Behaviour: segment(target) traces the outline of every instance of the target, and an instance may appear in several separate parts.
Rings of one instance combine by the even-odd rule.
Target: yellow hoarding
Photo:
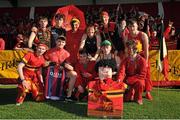
[[[180,51],[178,50],[169,50],[168,53],[169,70],[168,76],[168,80],[171,81],[180,81]],[[151,72],[151,80],[154,81],[163,81],[164,79],[164,77],[162,73],[158,72],[157,68],[157,64],[158,50],[151,50],[150,52],[150,56]]]

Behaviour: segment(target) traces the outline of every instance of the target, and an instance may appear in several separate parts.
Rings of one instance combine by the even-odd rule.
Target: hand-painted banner
[[[164,77],[163,74],[157,71],[157,63],[158,51],[156,50],[151,50],[150,53],[151,74],[151,81],[152,79],[153,83],[158,82],[160,82],[164,84],[169,84],[169,86],[174,85],[180,85],[180,51],[176,50],[169,50],[168,53],[169,68],[168,79],[170,81],[164,81]],[[0,83],[10,83],[5,81],[9,79],[9,80],[13,79],[13,80],[18,78],[17,67],[18,63],[22,60],[21,59],[27,51],[19,50],[2,50],[4,51],[0,51]],[[159,86],[161,85],[159,84],[155,84]],[[179,82],[178,84],[176,83]]]
[[[168,53],[169,68],[168,79],[169,82],[174,81],[180,81],[180,51],[178,50],[169,50]],[[158,54],[158,50],[151,50],[150,53],[150,59],[151,69],[150,67],[151,71],[151,80],[154,81],[164,81],[164,77],[162,73],[157,70],[157,62]]]
[[[4,51],[0,51],[0,79],[6,78],[11,79],[17,79],[19,75],[18,76],[17,67],[18,63],[20,62],[25,53],[27,53],[27,51],[21,50],[2,50]]]

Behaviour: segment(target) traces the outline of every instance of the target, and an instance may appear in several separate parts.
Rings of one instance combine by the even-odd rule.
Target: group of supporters
[[[39,18],[38,25],[31,28],[30,36],[25,36],[25,34],[17,34],[17,43],[13,49],[23,49],[28,51],[18,66],[19,79],[18,80],[18,95],[16,100],[16,104],[19,105],[23,103],[27,93],[32,93],[33,98],[37,101],[42,101],[46,99],[72,101],[86,99],[87,97],[87,89],[89,81],[97,81],[97,90],[124,89],[128,86],[125,93],[124,101],[134,101],[141,105],[144,103],[142,98],[143,92],[146,92],[145,97],[149,100],[153,99],[150,93],[152,89],[152,82],[150,79],[150,72],[149,51],[153,46],[157,46],[159,41],[157,36],[161,33],[159,27],[164,21],[158,16],[153,22],[147,14],[145,14],[138,16],[130,15],[128,18],[123,16],[115,22],[111,22],[108,12],[102,11],[99,16],[100,20],[99,22],[95,21],[90,21],[85,30],[80,29],[81,21],[77,18],[72,18],[71,23],[71,30],[67,31],[64,25],[65,21],[65,16],[62,14],[57,14],[54,16],[55,20],[55,24],[49,28],[48,22],[48,18],[42,16]],[[164,36],[167,40],[171,40],[175,35],[175,29],[172,25],[174,23],[170,21],[167,28],[164,32]],[[5,45],[3,39],[0,39],[0,49],[4,49]]]
[[[50,28],[48,27],[48,19],[45,17],[40,17],[39,22],[39,26],[32,28],[30,36],[27,41],[23,41],[22,36],[18,34],[18,42],[14,48],[15,49],[25,49],[29,52],[23,57],[23,61],[19,63],[18,68],[19,77],[18,84],[18,96],[16,102],[17,105],[22,104],[25,98],[27,93],[32,93],[33,98],[37,101],[41,101],[46,99],[72,101],[85,99],[87,95],[87,86],[90,81],[98,81],[100,88],[96,89],[104,90],[121,88],[124,89],[126,83],[128,86],[125,95],[124,101],[134,101],[141,105],[143,104],[142,95],[144,91],[146,92],[145,97],[150,100],[153,99],[150,93],[152,89],[152,83],[150,79],[149,47],[149,39],[147,34],[139,29],[139,22],[135,18],[127,19],[121,19],[118,24],[114,22],[110,22],[110,18],[108,12],[102,11],[100,15],[101,20],[101,24],[91,24],[87,26],[86,30],[79,29],[81,22],[78,18],[72,18],[71,23],[70,22],[72,29],[67,32],[63,25],[65,16],[62,14],[55,14],[55,25]],[[50,78],[53,72],[54,77]]]

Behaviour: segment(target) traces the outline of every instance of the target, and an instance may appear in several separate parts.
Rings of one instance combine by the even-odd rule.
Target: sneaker
[[[50,96],[46,96],[46,99],[50,99]]]
[[[130,101],[134,101],[134,96],[133,94],[130,98]]]
[[[23,103],[16,103],[16,106],[19,106]]]
[[[139,105],[143,105],[143,104],[142,100],[138,100],[136,101]]]
[[[64,97],[60,97],[59,101],[65,101],[65,98]]]
[[[59,100],[60,100],[60,98],[56,96],[51,96],[50,99],[52,100],[56,100],[54,101]]]
[[[73,100],[72,97],[67,97],[66,96],[65,101],[70,102],[74,101]]]
[[[153,99],[150,93],[148,93],[150,92],[146,93],[146,99],[150,100],[154,100]]]
[[[76,101],[78,99],[76,99],[71,96],[72,97],[67,97],[66,96],[65,101],[70,102]]]

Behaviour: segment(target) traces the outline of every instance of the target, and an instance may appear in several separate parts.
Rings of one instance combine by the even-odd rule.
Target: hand
[[[25,79],[24,81],[23,79],[22,84],[25,89],[30,89],[30,84],[28,84],[28,83]]]
[[[173,25],[173,22],[171,21],[170,20],[168,25],[171,26]]]
[[[96,61],[96,58],[93,57],[88,60],[92,61]]]
[[[81,93],[84,93],[84,89],[80,84],[78,87],[78,91]]]
[[[164,19],[161,19],[161,23],[164,23],[163,20]]]
[[[86,72],[81,74],[83,75],[82,76],[86,78],[88,78],[92,76],[90,73]]]
[[[59,69],[60,70],[62,71],[64,68],[63,66],[60,66]]]
[[[88,56],[87,56],[89,60],[93,59],[93,58],[89,53]]]
[[[45,64],[45,66],[49,66],[50,65],[50,61],[46,61]]]

